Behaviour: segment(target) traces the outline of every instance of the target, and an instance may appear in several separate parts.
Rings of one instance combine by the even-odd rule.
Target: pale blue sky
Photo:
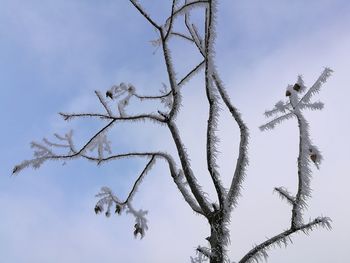
[[[71,162],[64,166],[59,163],[47,163],[39,170],[25,170],[17,177],[10,176],[13,166],[20,161],[32,157],[29,142],[50,136],[55,132],[64,132],[73,127],[82,140],[102,124],[94,120],[65,123],[56,113],[62,111],[84,111],[101,110],[92,92],[97,89],[103,91],[113,84],[123,81],[132,83],[144,93],[156,94],[161,83],[167,80],[161,55],[149,42],[157,37],[155,32],[127,1],[0,0],[0,113],[2,121],[1,135],[0,202],[0,252],[2,261],[7,263],[74,262],[124,262],[129,263],[188,262],[197,245],[206,245],[204,239],[208,234],[208,228],[204,220],[194,215],[180,197],[163,163],[159,162],[146,180],[135,201],[138,207],[149,210],[149,231],[143,241],[134,240],[132,235],[133,219],[128,216],[106,218],[94,215],[95,195],[101,186],[107,185],[125,197],[133,179],[142,168],[143,162],[130,160],[111,163],[102,168],[83,160]],[[284,185],[294,192],[297,143],[296,123],[292,121],[283,124],[274,131],[262,134],[257,127],[265,121],[261,113],[282,98],[286,85],[294,82],[298,74],[303,74],[307,84],[312,84],[325,65],[333,68],[335,72],[318,97],[326,104],[324,111],[308,114],[312,137],[324,154],[325,160],[319,172],[315,170],[313,183],[314,195],[306,218],[327,215],[334,220],[332,231],[316,230],[310,236],[296,235],[294,245],[270,252],[270,263],[291,262],[344,263],[347,259],[347,246],[350,242],[348,220],[350,213],[346,186],[350,184],[348,163],[350,159],[348,135],[350,131],[348,102],[350,77],[350,2],[343,0],[296,1],[259,0],[233,1],[221,1],[218,14],[217,63],[234,103],[239,107],[251,130],[250,164],[240,205],[232,218],[230,255],[235,261],[255,244],[289,226],[289,207],[272,192],[273,187]],[[179,115],[179,124],[196,172],[207,191],[211,192],[205,168],[203,137],[205,133],[206,105],[202,83],[198,77],[185,87],[183,104],[185,113]],[[174,149],[166,130],[146,123],[139,129],[132,125],[119,127],[112,131],[114,152],[122,152],[131,149]],[[225,182],[229,181],[232,164],[230,153],[236,154],[238,132],[224,111],[219,128],[223,139],[221,164]],[[176,40],[173,53],[180,77],[184,72],[181,66],[195,65],[198,56],[184,43]],[[144,0],[151,14],[160,19],[170,9],[167,1],[160,0],[154,1]],[[132,109],[138,110],[140,105],[136,104]]]

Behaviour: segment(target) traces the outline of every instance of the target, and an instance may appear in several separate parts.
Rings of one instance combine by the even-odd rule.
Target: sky
[[[76,262],[123,262],[127,263],[188,262],[198,245],[207,245],[205,239],[209,234],[209,227],[204,219],[194,214],[183,200],[171,179],[166,164],[159,160],[143,182],[135,198],[135,207],[148,210],[149,230],[143,240],[133,239],[134,219],[128,215],[105,217],[94,213],[95,195],[103,185],[110,186],[119,197],[126,197],[133,182],[145,165],[145,161],[137,159],[110,162],[102,166],[83,160],[75,160],[63,165],[59,162],[47,162],[38,170],[26,169],[17,176],[10,176],[14,165],[32,157],[30,142],[52,137],[53,133],[64,133],[74,128],[77,144],[82,144],[105,123],[94,119],[65,122],[57,112],[103,112],[93,91],[104,91],[121,82],[132,83],[141,94],[156,94],[167,80],[161,50],[149,43],[158,36],[151,27],[127,1],[115,0],[94,1],[64,0],[0,0],[0,115],[2,122],[0,133],[1,142],[0,189],[0,252],[2,261],[7,263]],[[311,138],[322,151],[324,161],[319,170],[313,169],[312,194],[305,220],[328,215],[333,221],[331,231],[316,229],[308,235],[296,234],[292,238],[294,244],[269,251],[269,262],[343,263],[348,259],[347,252],[350,237],[348,196],[350,148],[349,138],[350,130],[348,102],[350,77],[350,2],[343,0],[296,1],[258,0],[232,1],[220,1],[217,17],[216,63],[232,101],[238,107],[250,130],[249,157],[250,162],[238,207],[233,211],[230,228],[231,240],[228,253],[232,261],[237,261],[255,245],[289,227],[290,219],[290,207],[273,192],[273,187],[284,186],[294,193],[296,187],[296,163],[298,144],[297,124],[293,119],[283,123],[272,131],[262,132],[257,127],[267,122],[262,113],[284,97],[286,86],[295,82],[298,75],[303,74],[306,85],[312,85],[325,67],[331,67],[335,72],[315,98],[325,103],[325,110],[305,113],[310,125]],[[197,74],[183,89],[182,109],[177,119],[178,125],[192,162],[192,167],[205,191],[215,201],[205,162],[205,133],[208,108],[201,74]],[[146,149],[167,151],[175,155],[175,149],[168,131],[151,123],[117,125],[109,134],[115,153]],[[229,185],[237,154],[240,133],[223,106],[219,122],[220,152],[218,160],[224,184]],[[199,62],[200,57],[188,43],[173,39],[171,46],[178,79]],[[155,20],[162,21],[170,13],[171,1],[155,0],[143,0],[144,5]],[[156,112],[161,104],[143,103],[135,100],[129,108],[130,112]],[[193,19],[200,19],[199,12]]]

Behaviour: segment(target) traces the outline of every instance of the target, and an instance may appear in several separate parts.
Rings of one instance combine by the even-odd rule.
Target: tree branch
[[[131,200],[143,178],[146,174],[147,170],[148,171],[155,160],[155,155],[152,155],[151,159],[147,164],[137,179],[133,185],[133,186],[127,198],[122,204],[123,205],[130,201],[132,201]]]
[[[189,2],[185,1],[187,2],[182,6],[174,11],[174,12],[171,17],[167,18],[167,19],[165,24],[167,25],[170,21],[172,16],[173,18],[173,19],[182,14],[190,9],[195,7],[196,5],[198,6],[202,5],[206,5],[210,2],[207,0],[196,0],[198,1]]]
[[[171,32],[171,35],[173,35],[184,39],[193,43],[194,43],[194,41],[191,37],[187,36],[184,34],[177,32]]]
[[[216,162],[217,155],[217,143],[218,139],[216,135],[219,108],[218,103],[218,97],[213,86],[212,75],[212,70],[214,67],[214,63],[212,59],[213,43],[214,40],[212,35],[214,34],[213,30],[214,30],[212,23],[213,18],[213,14],[210,13],[208,28],[205,46],[205,84],[206,94],[209,105],[209,115],[207,125],[207,133],[206,135],[207,139],[206,143],[207,147],[207,166],[209,173],[211,177],[216,190],[219,202],[221,208],[223,208],[226,196],[226,192],[221,182],[219,177],[219,173],[217,170],[218,166]],[[210,2],[209,10],[212,10],[212,3]],[[197,37],[198,34],[195,33]]]
[[[188,157],[177,128],[175,123],[169,120],[168,125],[169,129],[171,133],[177,149],[182,167],[183,169],[184,175],[193,194],[198,203],[202,210],[203,210],[204,214],[209,215],[211,212],[209,203],[197,182],[197,181],[190,166],[189,159]]]
[[[143,99],[160,99],[164,98],[168,96],[173,92],[171,91],[169,91],[169,92],[163,95],[155,96],[142,96],[135,94],[133,95],[136,97],[142,100]]]
[[[142,7],[137,1],[138,0],[129,0],[133,5],[140,13],[141,15],[145,17],[147,21],[151,24],[157,29],[160,31],[161,31],[161,27],[155,22],[154,22],[148,14],[144,11]]]
[[[235,120],[240,130],[240,140],[239,153],[234,173],[226,202],[226,206],[229,210],[233,206],[237,206],[237,200],[240,194],[241,189],[243,180],[244,180],[245,170],[248,164],[248,153],[247,153],[249,133],[248,134],[248,129],[241,116],[238,110],[234,107],[230,101],[229,97],[226,92],[217,73],[214,73],[213,77],[215,84],[218,89],[220,95],[224,102],[226,106],[229,110],[232,116]]]
[[[290,235],[297,232],[302,231],[306,234],[314,228],[318,226],[324,227],[331,230],[330,219],[326,217],[319,217],[307,224],[305,224],[293,229],[292,228],[282,232],[282,233],[278,234],[256,246],[245,255],[238,263],[246,263],[255,261],[258,262],[258,259],[262,258],[262,257],[266,259],[268,255],[266,251],[268,249],[275,244],[279,245],[283,244],[287,245],[288,239],[290,242]]]
[[[173,0],[172,3],[172,7],[170,19],[169,27],[166,33],[164,40],[166,41],[169,36],[170,32],[171,33],[173,25],[173,21],[175,8],[176,0]]]
[[[193,25],[189,23],[189,12],[186,12],[185,15],[185,24],[187,28],[187,29],[191,36],[194,43],[203,57],[205,58],[206,56],[205,51],[202,45],[200,44],[204,41],[198,37],[200,37],[199,34],[196,34],[193,29]]]
[[[181,86],[186,82],[193,76],[204,66],[205,62],[204,60],[201,62],[194,68],[185,76],[179,81],[177,85],[180,87]]]
[[[95,91],[95,93],[98,98],[100,102],[103,106],[110,117],[114,116],[113,115],[112,111],[111,110],[108,106],[102,95],[101,95],[99,91]]]
[[[175,161],[173,159],[169,154],[162,152],[133,152],[129,153],[114,155],[101,159],[84,155],[81,156],[89,160],[94,161],[100,164],[106,162],[113,160],[124,158],[135,157],[146,157],[153,156],[162,158],[168,162],[170,173],[174,181],[185,200],[190,206],[194,212],[204,215],[203,211],[199,206],[196,200],[192,197],[190,192],[187,189],[184,182],[181,179],[181,172],[177,172]]]
[[[114,117],[102,114],[90,113],[72,113],[74,114],[66,113],[59,113],[65,120],[69,120],[73,118],[90,117],[98,117],[103,119],[107,119],[115,121],[130,121],[143,120],[147,119],[158,122],[164,124],[165,120],[156,115],[150,114],[144,114],[132,116],[120,117]]]

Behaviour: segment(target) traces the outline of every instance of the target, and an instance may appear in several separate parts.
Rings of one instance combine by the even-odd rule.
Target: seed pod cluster
[[[141,235],[141,239],[143,237],[144,233],[143,227],[142,229],[138,223],[137,222],[134,226],[135,229],[134,232],[135,239],[139,233]]]
[[[103,209],[100,205],[96,205],[94,209],[95,213],[98,214],[102,212],[103,210]]]

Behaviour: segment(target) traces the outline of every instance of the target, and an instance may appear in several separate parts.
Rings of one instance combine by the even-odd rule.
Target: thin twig
[[[172,4],[172,8],[171,12],[170,21],[169,27],[165,36],[164,38],[165,42],[169,36],[170,32],[171,33],[173,25],[173,21],[175,8],[176,0],[173,0]]]
[[[144,114],[132,116],[118,117],[114,117],[102,114],[90,113],[75,113],[71,114],[67,113],[58,113],[66,120],[73,118],[77,118],[94,117],[98,117],[103,119],[107,119],[117,121],[131,121],[147,119],[158,122],[163,123],[165,122],[165,120],[156,115],[150,114]]]
[[[186,3],[182,6],[176,10],[174,12],[172,16],[175,18],[176,17],[182,13],[186,11],[186,9],[191,8],[195,5],[200,5],[207,4],[210,2],[207,0],[197,0],[199,1],[195,1],[188,3]],[[171,19],[171,17],[170,17],[166,19],[166,24],[168,24]]]
[[[181,86],[187,81],[199,70],[204,66],[205,61],[204,60],[201,62],[194,68],[185,76],[181,79],[177,85],[180,87]]]
[[[171,32],[171,35],[177,36],[189,41],[193,43],[194,43],[194,41],[191,37],[187,36],[184,34],[177,32]]]
[[[138,3],[134,0],[129,0],[133,5],[140,13],[142,15],[146,18],[147,21],[151,23],[154,27],[160,31],[161,29],[161,28],[157,23],[153,21],[149,15],[145,12],[139,3]]]
[[[99,91],[95,91],[95,93],[98,98],[100,102],[103,106],[110,117],[114,116],[113,115],[112,111],[111,110],[108,106],[102,95],[101,95]]]
[[[141,96],[136,94],[132,94],[136,97],[142,100],[143,99],[160,99],[164,98],[168,96],[173,92],[171,91],[169,91],[169,92],[163,95],[155,96]]]
[[[137,188],[137,187],[145,175],[147,171],[155,159],[155,155],[152,155],[151,159],[147,164],[137,179],[134,183],[132,188],[127,198],[122,204],[123,205],[124,205],[129,202],[129,201],[133,195]]]

